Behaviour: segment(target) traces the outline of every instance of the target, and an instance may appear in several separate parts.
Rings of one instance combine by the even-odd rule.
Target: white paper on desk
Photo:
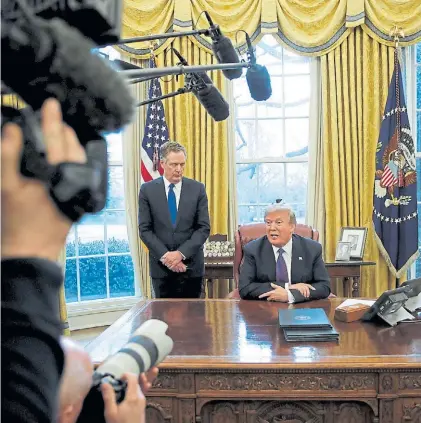
[[[375,303],[375,300],[371,300],[353,299],[347,299],[336,308],[340,308],[357,304],[363,304],[371,306],[371,305]]]
[[[378,313],[378,316],[392,326],[394,326],[398,323],[404,320],[413,320],[416,318],[415,317],[411,315],[408,311],[406,311],[404,307],[400,307],[396,312],[385,315]]]
[[[404,305],[405,308],[411,312],[412,312],[420,308],[421,308],[421,292],[415,297],[409,298]]]

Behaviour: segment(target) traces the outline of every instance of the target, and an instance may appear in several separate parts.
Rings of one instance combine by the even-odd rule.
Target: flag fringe
[[[372,222],[376,243],[378,247],[380,252],[384,259],[390,271],[395,278],[401,278],[413,263],[415,262],[419,255],[418,248],[416,251],[398,271],[393,264],[387,251],[384,247],[381,240],[377,234],[375,229],[374,222]]]

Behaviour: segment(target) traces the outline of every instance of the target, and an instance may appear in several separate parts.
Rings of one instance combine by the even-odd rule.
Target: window
[[[298,222],[304,222],[306,209],[308,163],[310,81],[310,63],[308,58],[290,52],[280,46],[273,36],[267,34],[256,47],[256,54],[258,63],[266,66],[271,77],[272,97],[265,102],[255,102],[250,96],[245,75],[234,82],[234,94],[236,110],[236,158],[238,205],[238,224],[263,221],[263,213],[266,206],[280,199],[291,206],[296,213]]]
[[[123,160],[122,155],[122,132],[106,135],[109,167],[108,174],[108,196],[105,209],[99,213],[85,216],[76,224],[72,228],[68,236],[66,250],[65,295],[67,303],[71,303],[102,299],[114,299],[120,297],[135,296],[135,285],[133,264],[130,253],[127,233],[124,198]],[[109,48],[101,51],[110,55],[119,55],[113,50]]]

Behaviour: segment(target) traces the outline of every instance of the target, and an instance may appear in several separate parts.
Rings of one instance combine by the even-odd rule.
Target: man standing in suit
[[[149,250],[150,273],[156,298],[200,298],[202,289],[204,270],[204,261],[203,246],[210,233],[210,226],[207,197],[204,185],[197,181],[183,177],[183,173],[187,157],[185,148],[177,142],[167,142],[161,146],[160,152],[161,162],[164,172],[163,177],[154,180],[143,184],[140,189],[139,198],[139,216],[138,220],[140,237]]]
[[[289,208],[280,204],[276,204],[268,207],[265,214],[266,236],[260,238],[250,242],[244,247],[244,260],[240,270],[239,291],[242,299],[263,299],[288,303],[293,303],[316,299],[320,299],[328,297],[330,293],[330,280],[322,258],[322,247],[318,242],[294,234],[296,220],[294,212]]]

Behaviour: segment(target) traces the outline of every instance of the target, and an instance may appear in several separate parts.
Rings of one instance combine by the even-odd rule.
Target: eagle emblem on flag
[[[384,151],[382,158],[382,169],[376,170],[375,193],[378,198],[385,198],[385,206],[388,207],[392,205],[397,206],[401,204],[406,206],[411,199],[411,196],[395,196],[395,188],[403,188],[415,183],[417,179],[416,168],[415,150],[412,135],[409,127],[402,127],[400,133],[400,137],[398,137],[397,128]]]

